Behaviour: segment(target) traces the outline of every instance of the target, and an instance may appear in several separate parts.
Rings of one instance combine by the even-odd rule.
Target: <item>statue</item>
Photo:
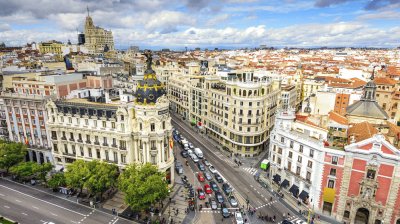
[[[146,50],[143,55],[146,56],[147,60],[146,58],[147,70],[151,70],[152,60],[152,55],[150,50]]]

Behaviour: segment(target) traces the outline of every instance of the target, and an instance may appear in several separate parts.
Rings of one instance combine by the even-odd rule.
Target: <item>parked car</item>
[[[235,212],[235,216],[236,224],[244,224],[244,222],[243,217],[241,212]]]
[[[206,194],[212,194],[212,190],[210,186],[211,185],[205,184],[204,186],[204,190]]]
[[[198,163],[199,161],[198,157],[194,154],[193,155],[192,153],[191,158],[195,163]]]
[[[218,171],[211,165],[209,167],[210,172],[214,174]]]
[[[228,200],[232,207],[238,207],[238,203],[235,197],[234,196],[230,196],[228,199]]]
[[[193,188],[189,188],[189,198],[194,198],[195,196],[194,189]]]
[[[206,171],[204,172],[203,173],[205,177],[208,181],[212,180],[212,177],[210,173]]]
[[[186,150],[189,156],[192,156],[194,154],[192,150],[191,149],[187,149],[189,150]]]
[[[209,167],[211,165],[206,158],[205,160],[204,158],[203,162],[205,166]]]
[[[182,166],[177,166],[179,167],[175,167],[176,171],[178,174],[179,175],[183,174],[184,173],[183,168]]]
[[[299,224],[306,224],[308,223],[302,220],[298,220],[294,223]]]
[[[183,158],[187,158],[189,156],[187,152],[188,151],[181,151],[181,154]]]
[[[199,181],[202,182],[206,181],[205,180],[203,174],[199,172],[197,176]]]
[[[230,217],[230,213],[228,209],[225,207],[223,207],[222,210],[222,214],[224,218],[229,218]]]
[[[188,145],[190,149],[194,149],[194,148],[193,144],[189,142]]]
[[[219,190],[218,186],[214,181],[210,181],[210,185],[213,191],[215,192],[219,192]]]
[[[224,199],[221,193],[220,192],[216,192],[215,195],[215,197],[218,203],[224,203]]]
[[[222,183],[222,188],[225,194],[228,195],[232,192],[232,188],[230,187],[228,183],[224,183],[223,185]]]
[[[216,210],[218,207],[216,200],[213,198],[209,198],[209,203],[211,207],[212,210]]]
[[[293,222],[289,221],[285,219],[285,220],[282,221],[282,224],[293,224]]]
[[[205,199],[205,195],[204,191],[200,188],[197,189],[198,197],[200,200],[204,200]]]
[[[205,171],[205,166],[201,163],[199,163],[197,164],[200,171]]]
[[[223,183],[223,180],[219,173],[215,173],[214,175],[216,180],[217,180],[218,183]]]

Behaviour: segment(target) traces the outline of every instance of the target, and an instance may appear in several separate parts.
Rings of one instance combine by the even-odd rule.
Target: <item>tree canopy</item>
[[[71,164],[67,166],[67,171],[65,172],[65,176],[67,185],[73,188],[80,189],[81,193],[84,186],[86,179],[90,177],[90,172],[85,161],[81,160],[76,160]]]
[[[57,173],[53,175],[48,182],[48,186],[51,188],[55,189],[59,187],[67,185],[66,184],[66,180],[64,174],[65,173]]]
[[[169,194],[168,185],[165,179],[165,173],[159,171],[157,167],[149,163],[143,165],[133,164],[127,167],[125,171],[119,176],[118,183],[119,189],[126,194],[125,201],[132,209],[136,211],[140,211],[146,209],[155,203],[161,200],[166,198]]]
[[[87,163],[87,166],[89,170],[90,174],[90,175],[86,180],[84,185],[87,190],[91,193],[95,195],[100,194],[100,200],[102,197],[102,193],[104,192],[108,189],[115,186],[117,182],[118,172],[118,168],[116,165],[103,162],[97,160],[93,160],[93,161]]]
[[[15,175],[19,178],[26,178],[34,176],[37,172],[39,164],[38,164],[35,162],[22,162],[10,168],[11,173]]]
[[[27,153],[26,146],[20,143],[11,142],[7,142],[2,140],[0,140],[0,168],[5,169],[7,174],[8,173],[10,168],[15,165],[23,161],[26,154]]]

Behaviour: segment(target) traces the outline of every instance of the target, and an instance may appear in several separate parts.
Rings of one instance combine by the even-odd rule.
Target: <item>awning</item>
[[[299,193],[299,189],[298,186],[293,184],[289,190],[289,193],[290,191],[293,195],[293,196],[297,198]]]
[[[279,174],[275,174],[273,177],[273,181],[278,184],[279,184],[279,183],[281,180],[281,176]]]
[[[285,180],[281,183],[281,187],[286,188],[289,186],[289,181],[287,179],[283,179]]]
[[[328,202],[333,204],[335,199],[335,189],[325,187],[324,189],[323,196],[323,201]]]
[[[299,197],[301,199],[304,201],[306,201],[309,197],[309,196],[308,192],[307,192],[303,190],[300,194]]]

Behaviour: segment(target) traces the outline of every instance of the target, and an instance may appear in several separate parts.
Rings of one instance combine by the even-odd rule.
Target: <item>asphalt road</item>
[[[0,214],[6,217],[23,224],[41,224],[47,222],[52,222],[56,224],[66,223],[71,224],[78,224],[82,223],[89,224],[119,224],[132,223],[132,222],[110,214],[81,205],[55,196],[45,192],[40,191],[36,189],[9,181],[5,179],[0,179]]]
[[[257,214],[262,213],[263,215],[276,216],[276,222],[282,221],[284,219],[283,214],[293,213],[279,201],[275,197],[271,203],[270,199],[271,195],[266,189],[260,187],[259,183],[255,181],[252,175],[227,162],[227,158],[225,158],[219,153],[217,148],[213,143],[196,132],[186,124],[178,117],[172,115],[172,124],[188,141],[193,143],[197,147],[201,148],[205,157],[222,175],[226,179],[239,195],[241,197],[250,201],[250,207],[257,208]],[[255,214],[253,217],[248,216],[248,220],[252,223],[262,223]],[[221,215],[219,214],[215,218],[216,220],[220,219]],[[293,219],[298,218],[291,215]]]

